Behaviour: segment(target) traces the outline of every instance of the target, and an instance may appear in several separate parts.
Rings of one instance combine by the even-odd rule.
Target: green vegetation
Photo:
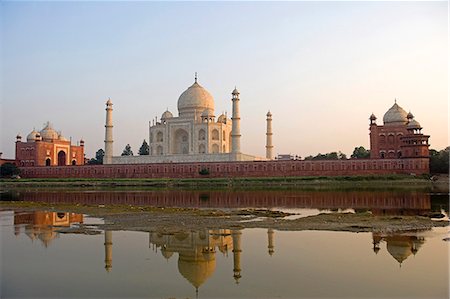
[[[6,163],[0,166],[0,176],[4,178],[6,177],[10,178],[10,177],[19,175],[20,174],[20,170],[15,164],[11,163]]]
[[[2,180],[0,189],[4,190],[27,189],[77,189],[81,188],[86,189],[99,189],[130,190],[134,189],[145,190],[168,189],[205,189],[212,190],[245,188],[245,190],[278,189],[292,189],[315,190],[319,189],[336,190],[344,190],[369,189],[373,190],[388,189],[400,189],[404,188],[413,189],[430,189],[432,184],[428,176],[390,175],[371,175],[369,176],[346,176],[326,177],[322,176],[310,177],[275,177],[253,178],[199,178],[183,179],[157,178],[135,179],[84,179],[75,178],[57,179],[36,179]]]
[[[131,146],[128,144],[127,144],[124,149],[121,155],[122,156],[132,156],[134,155],[132,149],[131,151]]]
[[[351,158],[363,159],[367,159],[370,158],[370,150],[366,150],[363,146],[358,146],[360,147],[355,147],[355,148],[351,156]]]
[[[96,157],[89,160],[88,163],[88,164],[93,165],[103,164],[103,160],[105,153],[103,149],[99,149],[96,153]]]
[[[209,175],[210,173],[209,169],[205,168],[202,168],[199,172],[200,175]]]
[[[144,140],[139,150],[138,154],[141,155],[149,155],[150,153],[150,149],[148,144],[145,139]]]
[[[439,173],[444,173],[448,174],[449,172],[449,161],[450,147],[447,147],[443,150],[439,151],[432,149],[430,149],[430,171],[432,174]]]
[[[334,160],[347,159],[347,156],[343,153],[339,151],[340,152],[332,152],[324,154],[322,154],[320,153],[313,157],[314,156],[308,156],[303,159],[306,160]]]

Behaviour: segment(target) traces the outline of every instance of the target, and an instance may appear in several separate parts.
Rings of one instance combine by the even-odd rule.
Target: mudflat
[[[0,210],[33,211],[41,210],[56,212],[68,212],[79,213],[103,219],[105,224],[88,225],[81,224],[68,228],[62,228],[57,231],[61,233],[73,233],[92,234],[99,233],[103,230],[112,230],[176,232],[182,230],[230,228],[240,229],[249,228],[268,228],[293,231],[310,230],[365,232],[396,233],[409,231],[426,230],[436,227],[444,227],[449,226],[449,220],[432,219],[432,217],[440,217],[444,215],[433,215],[429,214],[412,216],[383,216],[373,215],[370,211],[357,213],[322,213],[317,215],[304,217],[290,213],[260,209],[223,209],[171,208],[143,206],[121,205],[88,205],[52,204],[33,202],[7,201],[9,202],[0,202]]]

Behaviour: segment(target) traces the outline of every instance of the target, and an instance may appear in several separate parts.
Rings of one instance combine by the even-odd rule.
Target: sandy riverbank
[[[86,205],[48,204],[28,202],[0,202],[0,210],[15,210],[26,211],[41,210],[79,213],[104,219],[105,224],[93,225],[83,225],[73,228],[62,228],[58,231],[65,233],[83,233],[87,234],[98,233],[103,229],[112,230],[150,231],[176,232],[182,230],[229,228],[270,228],[278,230],[288,230],[292,231],[307,230],[342,231],[359,232],[377,232],[388,233],[417,230],[426,230],[431,228],[448,226],[450,222],[431,220],[430,215],[414,216],[374,216],[370,212],[356,213],[340,213],[322,214],[290,220],[285,218],[291,214],[274,211],[255,209],[223,210],[179,208],[146,207],[136,206],[90,206]]]

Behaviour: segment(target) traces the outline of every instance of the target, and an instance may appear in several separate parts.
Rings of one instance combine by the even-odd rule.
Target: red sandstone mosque
[[[394,105],[384,114],[383,119],[384,125],[380,126],[376,124],[376,117],[373,113],[369,118],[370,122],[370,159],[420,158],[429,158],[429,145],[428,140],[430,136],[422,134],[422,128],[419,122],[416,120],[411,112],[408,113],[401,107],[395,101]]]
[[[42,130],[38,132],[33,129],[27,136],[26,142],[22,141],[22,137],[17,134],[16,141],[16,155],[15,162],[19,167],[36,166],[55,166],[78,165],[84,165],[84,141],[80,140],[78,145],[72,145],[70,140],[66,139],[61,133],[54,130],[51,124],[47,122]]]

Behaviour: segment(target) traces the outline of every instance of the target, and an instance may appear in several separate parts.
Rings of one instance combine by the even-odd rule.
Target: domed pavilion
[[[411,112],[407,113],[402,107],[398,105],[395,99],[394,105],[383,115],[383,125],[377,125],[376,120],[376,116],[372,113],[369,118],[370,124],[370,158],[375,159],[390,159],[413,158],[429,158],[429,142],[428,144],[429,135],[425,135],[421,133],[422,128]]]

